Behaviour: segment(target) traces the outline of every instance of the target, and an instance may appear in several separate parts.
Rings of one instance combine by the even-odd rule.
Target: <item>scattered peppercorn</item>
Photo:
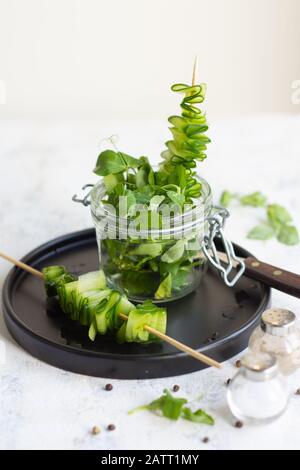
[[[179,385],[174,385],[172,390],[174,391],[172,392],[178,392],[180,388]]]
[[[226,386],[228,386],[231,382],[231,378],[228,378],[226,382]]]
[[[208,437],[204,437],[202,440],[203,443],[208,443],[209,442],[209,438]]]
[[[98,426],[94,426],[92,429],[91,433],[94,435],[98,435],[101,431],[101,430]]]
[[[111,391],[113,389],[113,385],[109,383],[108,382],[105,386],[105,390],[107,391]]]
[[[235,366],[238,368],[242,367],[241,366],[241,360],[237,360],[235,363]]]
[[[237,428],[242,428],[243,426],[243,422],[241,421],[236,421],[234,426]]]
[[[300,395],[300,388],[298,388],[295,393],[296,395]]]
[[[109,424],[107,427],[107,430],[110,431],[114,431],[116,428],[117,427],[113,424]]]

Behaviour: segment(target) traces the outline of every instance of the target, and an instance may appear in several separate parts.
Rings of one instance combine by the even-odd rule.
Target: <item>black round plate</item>
[[[134,344],[117,344],[111,336],[97,337],[94,343],[90,341],[87,334],[87,328],[67,319],[55,303],[47,304],[43,284],[40,279],[17,268],[13,268],[6,279],[3,291],[3,306],[5,321],[9,331],[16,341],[27,351],[41,360],[60,368],[79,373],[101,377],[124,379],[140,379],[173,376],[191,372],[207,367],[201,363],[164,342],[146,345]],[[262,311],[268,306],[270,298],[270,289],[263,284],[243,277],[234,288],[226,287],[215,271],[209,269],[204,281],[195,292],[182,299],[167,305],[168,313],[168,321],[167,334],[197,350],[219,361],[224,361],[245,348],[250,334],[258,322]],[[90,229],[66,235],[51,241],[37,248],[21,260],[39,269],[47,265],[62,264],[70,271],[78,274],[98,269],[98,254],[94,229]],[[235,245],[238,256],[248,256],[249,252]]]

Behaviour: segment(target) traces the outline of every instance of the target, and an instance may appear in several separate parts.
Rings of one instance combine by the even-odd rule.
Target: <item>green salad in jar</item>
[[[184,296],[196,288],[203,276],[207,262],[201,255],[201,238],[204,232],[204,218],[211,210],[211,195],[209,185],[196,174],[197,163],[205,160],[207,145],[210,141],[207,135],[208,126],[205,114],[198,106],[205,100],[206,85],[202,84],[194,85],[176,84],[171,87],[172,91],[183,95],[180,114],[168,117],[172,139],[166,142],[166,149],[162,151],[159,167],[155,169],[146,156],[134,157],[116,148],[103,150],[98,157],[94,172],[102,178],[95,186],[91,194],[91,209],[96,228],[101,264],[110,287],[120,289],[132,300],[141,301],[148,299],[158,302],[173,300]]]

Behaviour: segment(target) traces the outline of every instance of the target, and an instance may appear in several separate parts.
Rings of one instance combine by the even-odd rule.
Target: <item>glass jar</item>
[[[148,228],[148,217],[153,216],[144,210],[147,220],[147,226],[143,225],[139,218],[139,223],[128,216],[122,217],[116,214],[114,208],[102,201],[106,193],[104,185],[101,181],[93,187],[90,196],[92,217],[95,225],[101,269],[103,269],[110,287],[120,289],[133,301],[142,301],[149,298],[157,303],[170,301],[183,297],[194,290],[202,280],[208,263],[202,252],[201,245],[204,235],[208,233],[208,223],[205,219],[210,215],[212,208],[212,196],[210,187],[205,180],[198,178],[202,186],[202,196],[195,201],[195,205],[182,213],[166,214],[162,213],[155,221],[151,220],[151,228]]]
[[[285,411],[288,401],[288,391],[285,381],[278,368],[277,361],[275,357],[265,353],[249,353],[242,359],[240,369],[230,383],[227,390],[227,401],[230,409],[234,416],[243,421],[256,424],[261,424],[269,422],[280,416]]]
[[[296,322],[296,317],[294,313],[288,310],[279,308],[272,308],[267,310],[262,314],[260,326],[255,329],[252,334],[249,341],[249,348],[255,352],[266,352],[274,355],[277,359],[279,368],[283,374],[287,375],[291,374],[300,367],[300,330]]]

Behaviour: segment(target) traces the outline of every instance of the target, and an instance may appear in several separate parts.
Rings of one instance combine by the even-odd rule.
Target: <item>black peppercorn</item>
[[[107,391],[111,391],[113,389],[113,385],[109,383],[105,385],[105,390]]]
[[[175,392],[179,391],[180,388],[179,385],[174,385],[172,390],[174,391],[172,392]]]
[[[109,424],[107,427],[107,430],[110,431],[114,431],[116,428],[117,427],[113,424]]]
[[[243,422],[241,421],[236,421],[234,426],[237,428],[242,428],[243,426]]]

